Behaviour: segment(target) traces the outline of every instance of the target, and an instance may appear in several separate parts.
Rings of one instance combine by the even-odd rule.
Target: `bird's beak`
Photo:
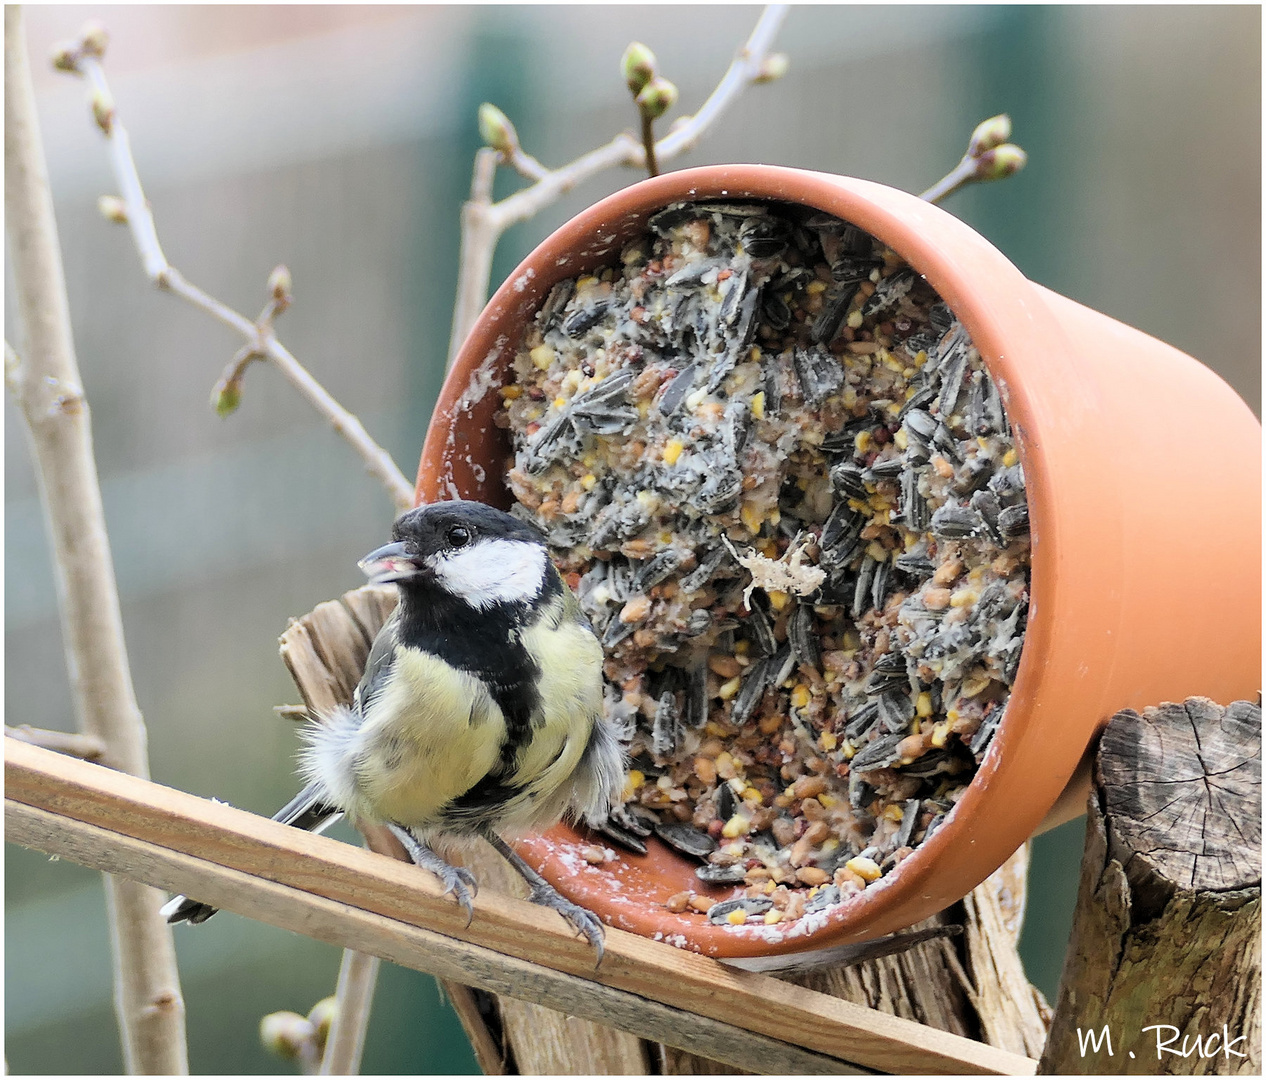
[[[371,584],[382,584],[404,580],[414,577],[423,572],[423,568],[414,556],[410,555],[403,540],[383,546],[370,553],[360,560],[358,565],[368,578]]]

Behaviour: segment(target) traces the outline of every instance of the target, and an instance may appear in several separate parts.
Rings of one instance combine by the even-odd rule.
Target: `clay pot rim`
[[[1054,608],[1055,568],[1059,558],[1054,489],[1046,460],[1033,444],[1033,404],[1024,387],[1023,366],[1036,361],[1034,341],[1067,345],[1064,332],[1040,300],[1035,286],[993,245],[949,213],[909,194],[869,181],[770,165],[715,165],[678,171],[630,185],[581,212],[544,240],[500,287],[456,357],[454,371],[465,363],[497,381],[514,349],[516,324],[533,313],[555,282],[602,264],[643,227],[647,216],[670,202],[693,199],[749,198],[806,205],[860,226],[893,249],[926,278],[967,329],[1001,392],[1027,482],[1032,542],[1029,610],[1024,649],[1005,715],[980,766],[959,803],[934,834],[879,883],[829,912],[812,933],[771,941],[765,927],[720,927],[658,909],[633,928],[649,936],[682,935],[688,947],[714,955],[737,957],[797,951],[876,936],[906,926],[910,920],[885,920],[882,913],[916,898],[941,860],[969,855],[978,830],[989,827],[977,809],[1003,757],[1024,744],[1041,662],[1054,630],[1039,613]],[[438,475],[444,448],[429,433],[419,470],[419,502],[429,475]],[[441,394],[434,417],[451,416],[460,407],[467,387],[448,380]],[[1051,807],[1016,808],[1028,835]],[[553,841],[528,841],[522,850],[548,862]],[[565,892],[568,884],[556,865],[542,868]],[[1085,745],[1078,745],[1065,770],[1067,780]],[[574,897],[606,913],[594,895]],[[982,273],[991,283],[988,297],[978,290]]]

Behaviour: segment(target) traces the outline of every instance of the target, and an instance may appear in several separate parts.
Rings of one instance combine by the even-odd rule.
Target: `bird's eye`
[[[446,540],[449,547],[454,548],[460,548],[465,546],[470,543],[472,536],[471,530],[465,526],[461,525],[453,525],[448,530],[446,534]]]

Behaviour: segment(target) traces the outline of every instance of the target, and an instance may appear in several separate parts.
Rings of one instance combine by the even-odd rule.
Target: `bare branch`
[[[66,732],[32,727],[31,725],[22,725],[15,727],[6,725],[4,731],[5,735],[28,743],[85,760],[94,761],[102,757],[105,752],[105,743],[96,736],[75,732]]]
[[[338,980],[337,997],[337,1009],[320,1067],[320,1075],[354,1075],[359,1072],[372,1001],[380,964],[379,957],[349,949],[344,951]]]
[[[337,402],[286,348],[279,343],[272,330],[272,319],[281,312],[275,294],[260,319],[254,322],[188,281],[164,256],[151,209],[146,200],[124,126],[119,122],[102,66],[97,55],[73,54],[73,66],[66,68],[82,74],[91,84],[94,115],[106,138],[112,169],[121,194],[124,214],[148,277],[160,288],[175,294],[247,339],[250,353],[267,358],[349,444],[362,459],[368,472],[383,484],[399,512],[413,505],[414,488],[385,450],[372,439],[356,417]],[[223,398],[217,385],[216,405],[219,409]],[[240,393],[240,366],[237,389]]]
[[[459,287],[449,351],[450,364],[487,300],[493,253],[502,234],[512,226],[530,218],[587,178],[615,166],[646,167],[648,155],[638,139],[624,131],[610,142],[557,169],[545,171],[535,183],[494,204],[489,199],[481,202],[475,196],[463,206]],[[676,129],[653,145],[657,166],[694,147],[746,86],[775,77],[765,63],[773,41],[787,13],[787,5],[774,4],[765,8],[752,32],[718,84],[698,112],[677,125]],[[478,176],[481,166],[477,154],[475,170]]]
[[[25,344],[26,378],[21,378],[6,349],[6,367],[29,432],[50,537],[65,650],[77,720],[80,730],[100,743],[102,762],[144,778],[149,775],[145,730],[132,685],[92,443],[89,413],[76,362],[61,257],[31,83],[20,7],[5,7],[5,217]],[[158,912],[163,899],[157,891],[107,874],[105,884],[115,983],[115,1004],[128,1071],[163,1074],[188,1073],[184,1015],[171,932]]]

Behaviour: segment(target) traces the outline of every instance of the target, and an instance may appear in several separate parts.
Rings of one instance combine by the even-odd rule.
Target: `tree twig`
[[[336,994],[338,1006],[320,1066],[320,1075],[354,1075],[359,1073],[367,1028],[380,961],[376,956],[349,949],[343,953]]]
[[[502,234],[510,227],[532,217],[581,182],[614,166],[646,167],[646,153],[639,139],[624,131],[608,143],[559,168],[545,171],[535,183],[495,203],[475,193],[484,191],[479,174],[488,168],[485,151],[477,153],[471,199],[463,206],[461,256],[449,358],[450,364],[487,300],[493,252]],[[766,6],[752,32],[709,97],[694,115],[683,120],[676,128],[653,145],[658,165],[694,147],[745,87],[762,79],[764,61],[787,13],[787,5]]]
[[[77,732],[67,732],[33,727],[25,724],[16,727],[5,725],[4,735],[38,746],[85,760],[94,761],[102,757],[106,749],[103,740],[95,736]]]
[[[166,258],[160,244],[152,211],[144,194],[126,130],[117,117],[112,96],[98,55],[81,50],[72,54],[69,68],[83,75],[90,84],[94,116],[107,141],[109,156],[127,221],[147,276],[161,289],[168,291],[208,314],[247,339],[249,352],[267,359],[360,456],[368,472],[383,484],[399,512],[412,506],[414,489],[387,452],[371,438],[357,417],[339,404],[274,335],[269,317],[254,322],[187,280]]]
[[[78,724],[84,733],[101,741],[103,763],[144,778],[148,775],[145,729],[132,686],[92,444],[89,414],[74,354],[64,276],[31,83],[20,7],[5,7],[5,214],[25,346],[25,372],[14,370],[11,378],[32,446],[51,543],[66,656]],[[181,1074],[188,1072],[184,1014],[170,929],[158,913],[164,897],[155,890],[107,874],[105,881],[114,973],[115,1001],[127,1069],[133,1073]]]

